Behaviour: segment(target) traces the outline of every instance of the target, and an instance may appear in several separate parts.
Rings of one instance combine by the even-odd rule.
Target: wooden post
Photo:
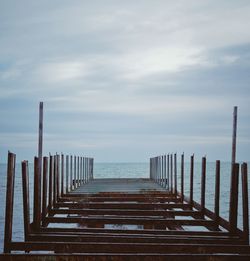
[[[203,157],[202,160],[202,165],[201,182],[201,211],[204,215],[205,207],[205,197],[206,175],[206,157]]]
[[[166,166],[166,155],[164,155],[164,186],[165,190],[167,186],[167,179]]]
[[[79,187],[80,183],[79,185],[80,179],[80,159],[78,155],[77,160],[77,187]]]
[[[73,157],[71,154],[70,159],[70,191],[74,190],[73,189]]]
[[[174,191],[175,195],[177,195],[177,191],[178,193],[177,188],[177,155],[175,152],[174,157]]]
[[[169,157],[169,153],[167,156],[167,188],[169,192],[170,186],[170,166],[169,162],[170,158]]]
[[[50,155],[49,158],[50,159],[49,166],[49,193],[48,208],[50,210],[52,209],[53,201],[53,156]]]
[[[39,158],[38,167],[38,174],[41,178],[42,174],[42,158],[43,142],[43,102],[40,102],[39,105],[39,129],[38,146],[38,160]],[[37,179],[40,180],[40,178]]]
[[[54,158],[53,161],[54,165],[53,172],[53,178],[54,178],[53,183],[54,187],[53,185],[53,206],[55,206],[57,201],[57,173],[56,175],[57,169],[57,155],[54,155],[53,158]]]
[[[181,199],[183,202],[184,196],[184,152],[181,156]]]
[[[218,159],[216,162],[216,168],[215,185],[215,197],[214,206],[215,220],[217,228],[218,228],[219,224],[219,218],[220,202],[220,162]]]
[[[57,202],[60,196],[60,155],[58,154],[55,156],[57,157],[56,166],[56,174],[57,186],[56,184],[57,190]]]
[[[193,186],[194,170],[194,153],[191,157],[190,164],[190,204],[193,205]]]
[[[239,165],[238,163],[234,163],[233,166],[233,170],[231,174],[231,180],[230,197],[230,201],[229,218],[230,232],[234,234],[237,230],[237,225],[238,207],[238,193],[239,175]]]
[[[233,116],[233,127],[232,142],[232,161],[231,159],[232,166],[236,161],[236,145],[237,129],[237,106],[234,107]]]
[[[173,188],[173,154],[171,154],[170,157],[170,172],[171,176],[170,174],[171,178],[171,193],[174,193]]]
[[[41,221],[41,177],[39,173],[39,159],[40,158],[36,157],[34,159],[34,192],[33,211],[33,222],[34,230],[37,231],[40,229]]]
[[[11,248],[10,244],[12,240],[12,236],[13,218],[14,195],[15,174],[15,167],[16,155],[8,151],[7,175],[6,195],[6,199],[5,220],[5,226],[4,247],[4,253],[9,253],[11,252]]]
[[[83,175],[82,170],[82,157],[80,157],[80,185],[84,184],[83,183],[83,176],[82,173]]]
[[[61,154],[61,196],[65,195],[64,194],[64,156],[65,155]]]
[[[66,195],[69,191],[69,155],[66,155]]]
[[[45,218],[46,220],[47,210],[47,181],[48,165],[48,157],[44,157],[43,160],[43,191],[42,196],[43,194],[42,201],[42,226],[44,226],[46,225]]]
[[[242,186],[242,208],[243,224],[243,228],[244,238],[247,245],[249,245],[249,214],[248,195],[248,174],[247,163],[243,163],[241,166],[241,170]]]
[[[30,214],[29,195],[29,175],[28,162],[26,161],[22,161],[22,180],[23,198],[23,210],[24,228],[24,235],[25,241],[27,241],[29,240],[30,228]]]
[[[77,163],[76,160],[76,156],[74,156],[74,182],[73,180],[74,189],[76,189],[77,188],[76,183],[76,167]]]

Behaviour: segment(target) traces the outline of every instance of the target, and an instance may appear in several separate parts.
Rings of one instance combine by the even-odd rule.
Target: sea
[[[94,163],[94,178],[149,178],[149,163]],[[23,210],[21,176],[21,163],[16,164],[15,184],[14,207],[13,230],[13,240],[18,241],[24,241],[23,224]],[[228,220],[229,211],[230,174],[231,166],[230,162],[221,162],[220,211],[220,216]],[[5,213],[6,182],[7,164],[0,164],[0,251],[1,253],[3,248]],[[206,208],[213,210],[214,206],[215,173],[215,163],[211,162],[207,162],[206,183]],[[194,200],[200,203],[201,166],[201,163],[197,161],[194,165]],[[186,195],[189,195],[189,182],[190,164],[186,163],[184,167],[184,190]],[[29,166],[30,196],[31,216],[32,218],[33,194],[33,166],[31,163]],[[238,227],[242,229],[242,205],[241,182],[240,178],[239,185]],[[178,187],[180,191],[180,162],[177,166]],[[248,176],[248,182],[250,181],[250,177]],[[250,194],[250,188],[249,190],[249,196]]]

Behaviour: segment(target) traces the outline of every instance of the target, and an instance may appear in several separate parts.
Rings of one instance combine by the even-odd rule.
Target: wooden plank
[[[115,203],[82,203],[78,202],[74,203],[64,202],[62,203],[58,202],[60,203],[56,203],[55,207],[57,208],[61,207],[76,208],[97,208],[108,209],[112,208],[117,209],[166,209],[178,208],[187,210],[191,208],[189,204],[177,203],[119,203],[121,202]]]
[[[205,227],[214,225],[214,221],[212,220],[196,219],[177,219],[167,218],[169,219],[152,217],[148,218],[149,217],[135,217],[121,216],[117,217],[109,216],[93,216],[89,217],[83,216],[85,217],[47,217],[46,220],[49,223],[75,223],[92,225],[99,224],[114,224],[139,225],[156,224],[170,226],[174,225],[183,226],[205,226]]]
[[[6,195],[6,199],[5,218],[5,222],[4,243],[4,253],[10,253],[11,247],[10,242],[11,244],[12,238],[13,218],[14,195],[15,177],[15,167],[16,155],[10,152],[8,152],[7,173]]]
[[[154,243],[109,243],[87,242],[80,243],[62,242],[52,242],[48,243],[44,242],[29,242],[25,243],[21,242],[12,242],[11,246],[13,250],[21,250],[30,251],[34,250],[41,251],[54,251],[58,253],[80,253],[84,252],[89,253],[137,253],[177,253],[181,254],[186,253],[205,253],[209,254],[220,253],[224,253],[231,254],[235,253],[246,254],[250,254],[250,249],[248,246],[236,245],[221,245],[199,244],[174,244],[168,243],[164,244]]]

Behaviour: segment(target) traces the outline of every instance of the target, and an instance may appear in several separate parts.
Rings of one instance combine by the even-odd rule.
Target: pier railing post
[[[34,159],[34,192],[33,211],[33,226],[34,230],[38,231],[40,229],[41,223],[41,179],[39,165],[39,159],[40,158],[36,157]]]
[[[202,160],[202,165],[201,182],[201,211],[204,215],[205,207],[205,197],[206,181],[206,157],[203,157]]]
[[[45,220],[47,213],[47,182],[48,166],[48,157],[43,157],[43,185],[42,202],[42,226],[45,226]]]
[[[55,206],[57,201],[57,179],[56,175],[57,177],[56,171],[57,173],[57,157],[55,154],[53,157],[53,166],[54,164],[53,171],[53,206]]]
[[[65,195],[64,194],[64,156],[65,155],[61,154],[61,196]]]
[[[169,162],[170,158],[169,157],[169,153],[167,156],[167,188],[169,192],[170,188],[170,166]]]
[[[237,230],[237,225],[238,207],[238,194],[239,176],[239,165],[238,163],[234,163],[232,168],[231,179],[230,197],[230,201],[229,218],[230,232],[234,234]]]
[[[74,190],[73,189],[73,157],[71,154],[70,159],[70,191]]]
[[[170,169],[171,183],[170,188],[171,186],[171,193],[174,193],[173,188],[173,154],[171,154],[170,157]]]
[[[164,186],[165,190],[167,186],[167,179],[166,166],[166,155],[164,155]]]
[[[61,179],[60,174],[60,156],[59,154],[55,155],[57,156],[56,167],[56,174],[57,186],[56,184],[57,190],[57,201],[59,200],[60,196],[60,177]]]
[[[6,195],[6,199],[5,220],[5,225],[4,246],[4,253],[10,253],[11,249],[10,244],[12,240],[12,236],[13,218],[14,195],[15,174],[15,167],[16,155],[8,151],[7,175]]]
[[[48,205],[48,209],[50,210],[52,209],[53,201],[53,157],[51,154],[49,157],[49,192]]]
[[[181,199],[183,202],[184,196],[184,152],[181,156]]]
[[[219,223],[219,219],[220,203],[220,162],[218,159],[216,162],[215,185],[215,195],[214,208],[215,218],[215,222],[218,229]]]
[[[26,161],[22,161],[22,181],[23,199],[23,211],[24,229],[24,235],[25,241],[28,241],[30,232],[30,214],[29,195],[29,175],[28,162]]]
[[[69,155],[66,155],[66,195],[69,191]]]
[[[80,158],[78,155],[77,160],[77,187],[79,187],[80,183]]]
[[[175,152],[174,157],[174,192],[176,196],[178,191],[177,188],[177,155]]]
[[[194,154],[193,154],[190,159],[190,197],[189,195],[190,201],[190,203],[193,207],[193,187],[194,171]]]
[[[73,184],[74,190],[77,188],[76,183],[76,175],[77,175],[76,171],[77,163],[77,159],[75,155],[74,157],[74,177]]]
[[[248,195],[248,174],[247,163],[243,163],[241,166],[241,171],[242,189],[242,207],[243,225],[243,233],[246,244],[249,245],[249,214]]]

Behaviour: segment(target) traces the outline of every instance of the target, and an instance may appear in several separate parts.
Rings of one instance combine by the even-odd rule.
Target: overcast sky
[[[237,160],[250,162],[250,0],[244,0],[187,0],[153,0],[149,1],[111,0],[100,1],[32,0],[0,0],[0,162],[6,161],[7,149],[17,153],[18,159],[32,159],[33,155],[37,154],[38,106],[39,101],[44,101],[44,153],[62,152],[93,156],[98,161],[147,161],[150,156],[171,152],[184,152],[189,156],[193,151],[198,159],[205,154],[209,160],[221,159],[231,161],[232,112],[234,104],[239,106]]]

